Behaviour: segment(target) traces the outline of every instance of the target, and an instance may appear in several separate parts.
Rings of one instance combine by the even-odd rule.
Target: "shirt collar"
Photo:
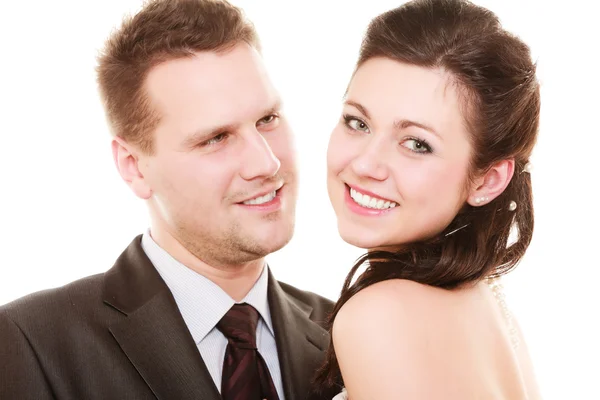
[[[184,320],[196,344],[200,343],[236,302],[229,295],[215,283],[179,262],[157,244],[152,238],[148,230],[142,237],[142,248],[171,291]],[[269,273],[267,264],[265,265],[259,278],[245,297],[240,303],[247,303],[253,306],[259,313],[272,335],[274,336],[267,294]]]

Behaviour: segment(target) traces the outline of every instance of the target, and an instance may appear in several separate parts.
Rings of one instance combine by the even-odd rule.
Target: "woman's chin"
[[[356,230],[347,230],[339,229],[339,233],[342,239],[347,243],[353,246],[363,249],[367,250],[384,246],[384,243],[366,232],[359,232]]]

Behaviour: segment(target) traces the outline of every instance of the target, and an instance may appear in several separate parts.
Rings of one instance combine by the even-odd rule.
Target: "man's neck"
[[[180,263],[215,283],[233,299],[237,302],[241,301],[245,297],[255,284],[262,272],[265,264],[264,258],[262,258],[241,264],[235,265],[216,265],[216,263],[208,263],[197,257],[171,235],[159,229],[155,230],[151,230],[150,234],[153,240],[164,250]]]

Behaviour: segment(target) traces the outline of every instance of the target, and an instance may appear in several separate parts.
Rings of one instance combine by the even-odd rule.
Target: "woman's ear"
[[[502,193],[506,188],[510,182],[514,173],[514,168],[515,166],[514,159],[508,159],[496,163],[484,174],[478,178],[472,185],[467,201],[471,206],[481,206],[487,204]]]

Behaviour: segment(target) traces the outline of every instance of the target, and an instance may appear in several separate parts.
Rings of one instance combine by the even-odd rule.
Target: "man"
[[[333,305],[328,300],[275,281],[263,257],[283,247],[292,237],[297,184],[291,131],[281,111],[281,102],[261,62],[257,34],[238,9],[222,1],[198,0],[153,0],[110,37],[99,60],[98,81],[107,119],[114,135],[111,148],[118,171],[131,190],[148,204],[151,220],[150,230],[133,241],[107,273],[92,276],[59,288],[27,296],[0,308],[0,399],[264,399],[331,399],[335,393],[314,394],[310,387],[311,377],[322,362],[330,338],[322,326]]]

